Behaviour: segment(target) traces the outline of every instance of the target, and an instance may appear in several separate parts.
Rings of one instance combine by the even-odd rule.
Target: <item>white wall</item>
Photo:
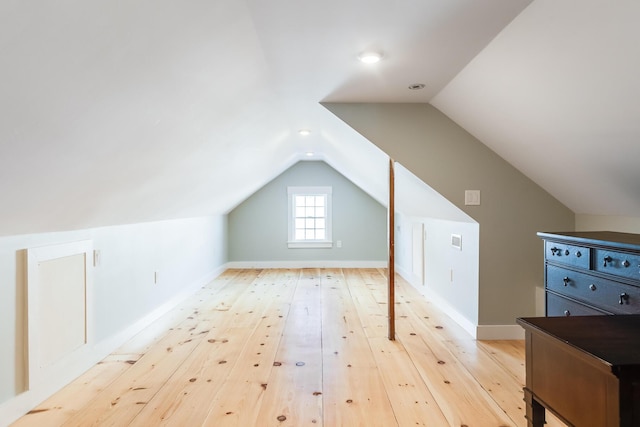
[[[96,346],[109,353],[114,348],[105,348],[105,343],[119,344],[118,340],[127,339],[127,333],[133,333],[132,325],[140,325],[140,321],[159,314],[209,281],[221,272],[227,259],[226,216],[217,216],[51,233],[0,237],[0,362],[0,420],[15,408],[16,395],[21,400],[20,405],[29,405],[32,399],[37,399],[38,389],[24,393],[26,368],[24,347],[26,342],[26,249],[83,240],[92,240],[94,249],[100,251],[100,262],[93,270],[93,306]],[[157,271],[158,282],[154,284],[154,275]]]
[[[454,221],[431,218],[419,218],[396,214],[396,267],[399,273],[421,293],[434,302],[469,332],[472,336],[476,336],[478,324],[479,292],[479,228],[478,223]],[[420,279],[412,274],[413,255],[412,250],[412,230],[415,223],[424,224],[424,284],[420,283]],[[451,234],[462,236],[462,250],[454,248],[451,244]]]

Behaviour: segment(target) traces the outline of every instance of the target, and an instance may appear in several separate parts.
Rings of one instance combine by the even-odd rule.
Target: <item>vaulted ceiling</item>
[[[640,4],[630,0],[612,3],[601,0],[429,0],[401,3],[377,0],[305,2],[290,0],[134,0],[125,2],[64,0],[60,2],[0,0],[0,236],[225,213],[299,159],[323,159],[379,200],[386,189],[385,176],[371,172],[386,167],[384,154],[328,111],[320,102],[404,102],[433,104],[577,213],[640,216],[640,172],[635,163],[640,156],[639,35]],[[367,49],[383,53],[383,60],[374,65],[357,62],[357,55]],[[423,90],[408,90],[408,85],[424,83]],[[310,129],[312,134],[302,137],[299,129]]]

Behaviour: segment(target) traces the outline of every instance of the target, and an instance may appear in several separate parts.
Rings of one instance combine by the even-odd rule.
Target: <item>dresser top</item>
[[[612,367],[636,366],[640,365],[640,315],[616,315],[614,316],[587,316],[518,318],[517,323],[529,330],[536,331],[556,338],[580,350],[601,360]]]
[[[607,231],[590,231],[586,232],[538,232],[537,235],[543,239],[548,240],[555,240],[570,241],[576,243],[588,245],[623,248],[640,251],[640,234],[627,233]]]

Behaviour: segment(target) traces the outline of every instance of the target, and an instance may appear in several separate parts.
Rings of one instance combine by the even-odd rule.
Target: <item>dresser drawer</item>
[[[638,280],[640,279],[640,255],[626,253],[601,249],[594,249],[594,264],[593,269],[597,271],[631,279]]]
[[[550,292],[546,292],[546,317],[563,316],[574,316],[597,315],[604,315],[609,313],[603,312],[560,296]]]
[[[546,271],[546,288],[555,292],[583,302],[614,314],[634,314],[640,312],[640,288],[578,272],[547,264]]]
[[[590,249],[584,247],[549,241],[545,241],[545,256],[546,260],[554,262],[561,263],[585,269],[590,269]]]

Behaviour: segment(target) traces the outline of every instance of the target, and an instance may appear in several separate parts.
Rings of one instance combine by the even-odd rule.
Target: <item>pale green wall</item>
[[[255,193],[228,214],[229,236],[229,261],[234,262],[257,261],[261,262],[282,261],[385,261],[387,257],[387,239],[386,208],[366,194],[346,178],[324,162],[318,161],[301,161],[291,167]],[[332,186],[333,231],[332,235],[334,243],[338,240],[343,241],[341,248],[313,249],[288,249],[287,244],[288,235],[287,220],[287,186]]]
[[[575,215],[571,211],[434,107],[427,104],[347,104],[327,103],[327,108],[437,191],[479,223],[479,325],[498,325],[513,324],[516,317],[536,315],[536,289],[543,286],[543,252],[541,240],[535,235],[538,230],[574,230]],[[481,190],[481,206],[464,206],[464,190]]]

